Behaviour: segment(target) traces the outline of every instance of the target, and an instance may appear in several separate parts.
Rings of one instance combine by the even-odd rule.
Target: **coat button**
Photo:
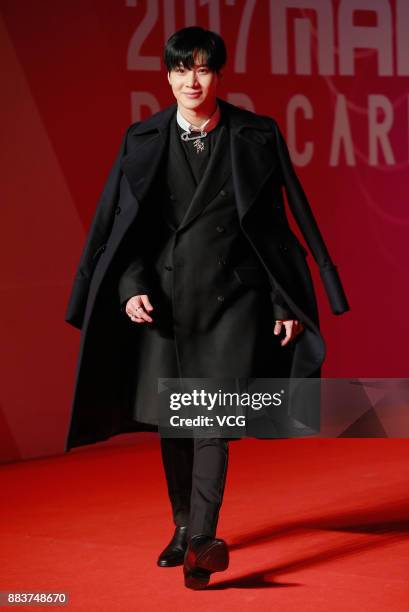
[[[115,212],[117,215],[120,214],[121,210],[121,207],[118,205],[115,210]]]
[[[217,226],[216,227],[217,232],[222,233],[226,230],[225,229],[223,226],[219,225]]]
[[[169,197],[171,200],[175,200],[176,198],[174,194],[170,193],[169,196]]]
[[[173,269],[172,266],[168,265],[166,265],[165,268],[165,270],[170,271],[174,270]]]
[[[222,197],[224,197],[228,195],[228,192],[222,189],[220,192],[219,192]]]
[[[283,251],[287,251],[288,249],[287,245],[285,244],[280,244],[279,247],[279,249]]]
[[[225,296],[219,295],[217,298],[217,299],[219,302],[223,302],[225,298],[223,297]]]
[[[219,265],[226,265],[226,259],[223,257],[219,257],[218,260]]]

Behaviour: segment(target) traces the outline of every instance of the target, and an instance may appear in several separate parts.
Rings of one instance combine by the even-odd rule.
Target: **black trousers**
[[[168,493],[172,508],[173,520],[176,526],[188,526],[188,537],[203,534],[215,537],[220,508],[222,503],[228,466],[228,439],[222,438],[169,438],[161,437],[161,447],[162,459],[167,482]]]

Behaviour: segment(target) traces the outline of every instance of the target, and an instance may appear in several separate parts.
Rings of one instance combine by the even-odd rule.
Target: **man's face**
[[[187,69],[181,65],[168,73],[168,80],[172,88],[173,93],[177,101],[179,106],[188,110],[193,110],[197,111],[201,109],[208,110],[214,107],[216,95],[216,91],[221,75],[221,70],[218,74],[208,68],[202,57],[195,57],[195,64],[192,69]]]

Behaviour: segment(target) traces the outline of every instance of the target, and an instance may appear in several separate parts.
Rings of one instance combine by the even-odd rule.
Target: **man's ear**
[[[167,74],[167,78],[170,85],[171,84],[170,77],[170,73],[168,70]]]

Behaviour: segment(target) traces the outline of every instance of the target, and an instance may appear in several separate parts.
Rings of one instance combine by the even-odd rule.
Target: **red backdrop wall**
[[[407,280],[409,219],[407,209],[408,147],[409,4],[403,0],[354,1],[298,0],[98,0],[44,1],[1,0],[0,28],[2,91],[1,199],[2,203],[1,279],[2,311],[2,388],[0,412],[0,453],[4,461],[62,452],[67,429],[80,333],[64,323],[64,311],[82,246],[101,190],[126,126],[174,102],[160,56],[164,42],[174,30],[195,23],[222,33],[230,54],[219,97],[277,119],[287,139],[292,158],[346,289],[352,311],[339,318],[331,314],[313,257],[308,257],[319,299],[322,330],[328,349],[323,375],[330,377],[406,377],[407,369],[409,286]]]

